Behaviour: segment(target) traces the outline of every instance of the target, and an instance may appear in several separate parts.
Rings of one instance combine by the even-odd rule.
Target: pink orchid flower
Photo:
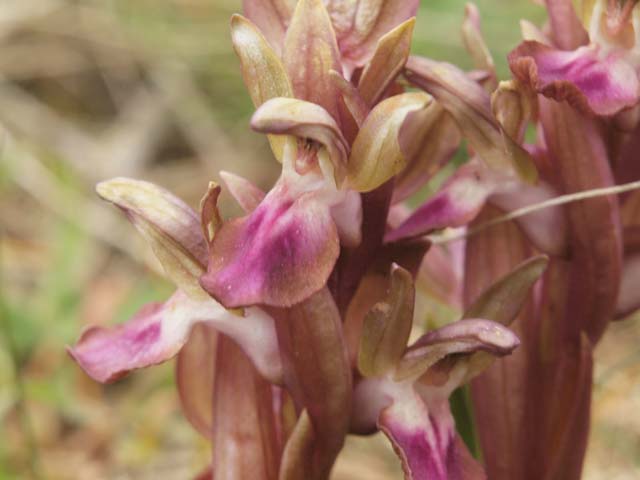
[[[362,204],[360,192],[374,191],[401,170],[406,162],[398,141],[399,131],[408,113],[424,107],[429,97],[420,93],[408,93],[388,96],[384,93],[391,86],[406,61],[414,21],[410,19],[383,35],[376,36],[377,43],[364,69],[357,88],[342,77],[342,56],[328,10],[320,0],[299,1],[288,22],[283,42],[282,60],[257,28],[247,19],[236,15],[232,20],[232,38],[242,64],[244,78],[257,109],[251,122],[254,129],[268,134],[274,154],[282,163],[282,175],[276,184],[255,209],[245,217],[225,223],[213,241],[207,273],[201,279],[202,286],[225,306],[232,307],[260,304],[282,307],[291,306],[308,298],[326,284],[340,253],[340,247],[355,248],[361,243]],[[395,50],[391,62],[387,61],[390,49]],[[262,2],[264,8],[275,8],[274,4]],[[251,12],[259,2],[249,2]]]
[[[536,184],[538,164],[520,142],[529,113],[518,114],[518,106],[528,106],[518,87],[498,86],[492,59],[482,41],[477,10],[468,6],[464,38],[482,73],[467,74],[448,64],[408,57],[418,1],[245,0],[245,18],[236,14],[231,21],[232,38],[247,89],[256,108],[250,127],[265,134],[283,171],[275,185],[266,193],[235,174],[221,172],[226,187],[246,213],[243,217],[222,221],[216,205],[221,188],[212,183],[200,204],[200,215],[160,186],[129,179],[114,179],[97,185],[98,195],[118,206],[146,239],[177,290],[168,301],[144,307],[131,321],[112,329],[90,328],[68,352],[89,375],[101,382],[113,381],[130,371],[177,357],[177,382],[184,413],[198,431],[214,442],[213,462],[203,477],[326,480],[348,433],[367,434],[380,429],[389,437],[409,479],[484,478],[485,474],[458,437],[448,402],[451,392],[489,366],[495,358],[511,354],[521,341],[507,327],[526,305],[529,290],[546,268],[547,258],[523,247],[517,263],[509,261],[498,278],[490,268],[484,278],[474,262],[486,255],[466,256],[472,284],[452,274],[446,283],[469,304],[461,319],[437,329],[427,329],[413,317],[417,306],[413,281],[420,282],[425,259],[436,258],[430,265],[447,264],[445,256],[430,257],[426,233],[466,225],[492,208],[555,195],[548,185]],[[411,214],[400,205],[450,159],[464,136],[473,150],[473,160],[456,172],[439,193]],[[519,224],[533,245],[543,251],[564,256],[567,240],[563,228],[547,237],[566,217],[554,210]],[[408,90],[400,75],[422,91]],[[423,334],[409,344],[413,329]],[[497,88],[493,104],[487,91]]]
[[[475,462],[456,433],[453,419],[449,409],[448,398],[455,388],[468,381],[491,364],[493,357],[509,354],[520,344],[518,338],[503,325],[510,323],[517,314],[526,298],[530,287],[545,269],[547,258],[539,257],[525,262],[486,291],[463,315],[463,319],[427,333],[407,347],[413,322],[414,300],[413,284],[409,272],[397,266],[392,266],[387,297],[372,307],[365,316],[356,367],[363,377],[355,384],[352,429],[363,434],[380,428],[389,438],[402,462],[406,477],[412,479],[485,478],[482,467]]]
[[[516,79],[530,85],[540,94],[559,101],[566,100],[581,111],[607,116],[613,115],[624,109],[635,106],[640,98],[640,83],[638,76],[640,65],[640,12],[636,0],[612,0],[578,1],[575,10],[569,0],[547,0],[547,5],[550,17],[551,39],[538,34],[536,38],[529,38],[509,55],[510,67]]]

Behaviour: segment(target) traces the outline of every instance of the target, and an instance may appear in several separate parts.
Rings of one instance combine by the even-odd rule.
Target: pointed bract
[[[614,196],[603,196],[569,204],[566,208],[571,240],[569,246],[572,253],[571,272],[568,315],[563,324],[575,337],[581,331],[587,332],[593,344],[602,335],[614,311],[618,292],[622,263],[622,237],[618,199]],[[569,193],[610,186],[614,183],[604,139],[598,134],[598,126],[594,119],[584,117],[565,103],[558,103],[552,100],[540,99],[540,115],[550,155],[553,159],[562,188]]]
[[[210,245],[214,236],[216,231],[222,226],[222,219],[218,210],[218,199],[221,192],[221,187],[214,182],[209,182],[207,193],[203,197],[200,202],[200,211],[201,225],[203,236],[207,242],[207,245]]]
[[[390,287],[387,298],[373,307],[365,317],[361,339],[358,361],[358,367],[361,373],[366,376],[372,376],[381,375],[392,369],[402,356],[407,344],[413,323],[414,291],[411,273],[394,264],[391,271]]]
[[[281,60],[262,35],[260,31],[248,20],[239,15],[233,15],[231,22],[231,29],[233,45],[241,63],[243,78],[255,107],[258,107],[268,100],[275,97],[293,97],[293,89]],[[285,138],[281,137],[269,137],[270,144],[276,158],[282,162]],[[257,5],[265,2],[255,1],[249,3]],[[287,0],[282,0],[283,4]]]
[[[328,111],[335,120],[340,123],[339,105],[339,92],[330,78],[330,71],[342,72],[340,57],[334,31],[328,14],[322,0],[299,0],[286,35],[283,56],[285,67],[292,84],[294,93],[296,98],[318,104]]]
[[[562,49],[567,50],[574,49],[588,42],[588,37],[587,33],[582,26],[574,8],[572,0],[545,0],[550,22],[553,38],[558,46]]]
[[[415,17],[408,20],[386,34],[379,40],[372,58],[364,69],[358,85],[358,89],[364,100],[369,106],[375,105],[382,97],[385,92],[405,65],[409,55],[412,35],[415,23]]]
[[[468,2],[465,6],[465,11],[464,20],[462,26],[462,35],[464,46],[471,56],[476,68],[488,72],[492,78],[491,87],[495,87],[496,79],[495,67],[493,59],[482,34],[480,22],[480,14],[476,5]]]
[[[485,318],[507,326],[515,319],[529,295],[531,287],[540,277],[546,269],[549,259],[543,255],[538,255],[523,262],[506,275],[489,287],[463,314],[463,318]]]

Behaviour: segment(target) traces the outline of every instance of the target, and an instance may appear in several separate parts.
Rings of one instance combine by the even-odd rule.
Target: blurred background
[[[228,25],[230,14],[241,11],[240,0],[0,0],[0,479],[190,479],[206,466],[210,448],[182,418],[174,385],[173,362],[129,376],[115,385],[101,386],[88,379],[65,353],[65,346],[74,342],[85,325],[123,322],[145,302],[164,299],[172,289],[162,278],[148,250],[114,209],[100,203],[93,191],[96,181],[115,176],[130,176],[157,182],[195,205],[219,170],[231,170],[268,189],[279,172],[264,139],[247,128],[252,106],[241,79],[229,38]],[[633,320],[613,325],[598,348],[592,430],[585,479],[640,479],[640,321]],[[465,0],[423,0],[414,37],[414,52],[471,67],[458,34]],[[540,25],[545,16],[543,8],[527,0],[478,0],[484,31],[502,79],[508,76],[505,54],[519,42],[519,18],[527,18]],[[382,438],[369,441],[351,439],[336,468],[334,479],[401,478],[397,463]],[[226,196],[221,203],[225,216],[239,213]]]

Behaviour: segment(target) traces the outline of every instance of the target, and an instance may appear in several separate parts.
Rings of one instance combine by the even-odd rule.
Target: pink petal
[[[113,382],[132,370],[164,362],[176,355],[187,341],[193,326],[201,322],[233,338],[246,351],[262,374],[272,382],[279,384],[282,380],[282,370],[273,319],[260,309],[247,309],[243,315],[231,313],[209,297],[195,299],[177,290],[167,302],[151,304],[145,307],[129,322],[111,329],[92,327],[82,335],[75,347],[69,348],[69,353],[91,377],[100,382]]]
[[[177,291],[167,302],[150,304],[142,308],[131,321],[113,329],[107,329],[99,327],[91,327],[83,333],[75,346],[67,350],[88,375],[100,382],[107,383],[115,381],[134,369],[143,368],[166,361],[178,353],[187,340],[192,325],[196,322],[217,314],[226,314],[223,308],[213,302],[202,302],[189,299],[184,293]]]
[[[492,321],[481,319],[466,319],[454,322],[424,335],[409,348],[398,364],[393,378],[397,381],[416,379],[423,375],[440,377],[451,391],[483,370],[493,362],[494,357],[509,355],[520,343],[516,335],[506,328]]]
[[[615,51],[605,56],[596,46],[582,47],[574,51],[561,51],[533,41],[526,41],[509,54],[510,67],[515,77],[522,82],[529,85],[536,91],[559,102],[565,100],[576,108],[601,115],[611,115],[625,108],[637,104],[640,94],[640,85],[637,74],[633,67]]]
[[[452,227],[461,227],[472,221],[478,214],[487,201],[507,212],[545,201],[558,195],[553,188],[542,182],[534,186],[497,175],[479,164],[471,162],[459,169],[445,184],[437,194],[430,198],[400,225],[385,236],[385,242],[395,241],[423,236],[437,230]],[[564,210],[560,207],[550,207],[514,219],[533,244],[543,252],[558,255],[565,254],[568,246],[568,235]]]
[[[425,403],[415,392],[405,394],[381,412],[378,422],[378,426],[392,442],[396,454],[400,457],[407,480],[456,480],[485,478],[479,466],[471,458],[463,444],[457,438],[453,421],[446,399]]]
[[[512,331],[498,323],[487,320],[474,318],[459,320],[432,331],[424,335],[408,348],[397,369],[394,378],[400,380],[419,377],[433,367],[437,369],[438,363],[447,357],[452,359],[451,364],[447,366],[447,370],[454,367],[459,362],[466,361],[464,357],[479,351],[497,358],[508,355],[520,345],[520,340]],[[475,375],[490,363],[488,355],[473,355],[467,358],[471,360],[464,366],[465,374],[457,380],[453,388]]]
[[[325,284],[339,253],[339,241],[336,227],[330,215],[330,201],[324,198],[321,190],[304,190],[306,177],[289,178],[293,173],[285,173],[273,189],[253,212],[247,216],[227,222],[217,234],[212,244],[208,272],[200,278],[202,287],[229,308],[257,304],[277,306],[290,306],[303,300],[319,290]]]
[[[450,227],[460,227],[471,221],[477,215],[487,199],[496,188],[494,181],[490,178],[479,178],[482,169],[473,164],[469,164],[460,168],[438,193],[428,200],[397,228],[388,233],[385,237],[385,242],[389,242],[418,237],[425,235],[433,231]]]
[[[439,359],[449,355],[482,351],[498,356],[503,356],[510,353],[519,346],[520,342],[517,336],[509,329],[493,321],[481,319],[464,319],[449,324],[427,333],[422,336],[407,350],[404,359],[414,359],[425,355]],[[438,347],[438,354],[434,356],[430,354],[429,350],[434,350]]]

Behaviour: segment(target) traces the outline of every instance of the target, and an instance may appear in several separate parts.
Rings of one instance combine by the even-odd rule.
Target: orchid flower
[[[225,306],[232,307],[261,304],[277,307],[289,307],[306,299],[325,285],[339,255],[340,247],[355,248],[361,243],[362,208],[360,192],[374,191],[401,170],[407,162],[398,143],[399,131],[407,114],[424,107],[430,98],[422,93],[406,93],[384,98],[386,87],[392,84],[407,58],[413,20],[408,20],[380,38],[369,62],[365,67],[357,89],[342,77],[341,55],[329,14],[321,0],[301,0],[293,12],[284,37],[282,61],[257,28],[247,19],[236,15],[232,20],[232,38],[242,64],[244,78],[257,109],[251,123],[255,130],[269,134],[274,154],[283,164],[281,177],[252,213],[242,218],[225,223],[213,241],[207,273],[201,279],[202,286]],[[394,62],[381,63],[391,47],[396,49]],[[323,60],[307,63],[309,58]]]
[[[519,343],[517,337],[502,324],[481,318],[486,316],[507,324],[517,313],[527,296],[529,288],[545,268],[546,258],[538,257],[523,264],[504,279],[486,291],[464,315],[463,319],[427,333],[407,347],[413,321],[414,293],[411,274],[395,264],[391,269],[388,294],[384,300],[374,305],[366,315],[357,363],[362,379],[355,385],[352,427],[355,431],[365,433],[379,428],[388,436],[402,462],[406,478],[416,479],[484,478],[480,465],[475,462],[456,433],[453,418],[449,409],[448,398],[454,389],[471,379],[491,363],[493,357],[509,354]]]
[[[522,142],[526,122],[534,116],[535,97],[515,83],[498,85],[492,59],[482,39],[477,9],[468,5],[462,34],[480,72],[466,73],[449,64],[409,56],[418,1],[245,0],[245,16],[231,17],[232,41],[250,97],[256,108],[250,127],[267,135],[272,152],[282,169],[279,179],[267,193],[235,174],[220,172],[225,185],[246,215],[223,221],[216,206],[222,188],[212,183],[201,202],[199,215],[169,192],[148,182],[117,178],[97,185],[99,195],[120,208],[145,238],[177,289],[168,301],[144,307],[130,322],[112,329],[91,328],[69,352],[87,373],[100,382],[112,382],[131,370],[157,364],[177,355],[177,382],[184,413],[198,431],[214,442],[213,461],[207,477],[326,480],[347,435],[384,431],[398,454],[408,479],[484,478],[484,470],[471,456],[456,432],[448,401],[453,390],[475,377],[498,357],[511,354],[521,341],[507,326],[527,305],[528,293],[547,265],[546,256],[535,256],[532,246],[561,258],[566,254],[568,221],[560,209],[551,209],[518,224],[526,236],[516,262],[505,262],[499,276],[489,267],[484,278],[476,264],[487,254],[469,255],[465,259],[473,284],[452,273],[441,290],[459,305],[468,304],[460,320],[426,332],[414,315],[417,307],[414,283],[419,284],[426,265],[444,271],[449,258],[431,255],[425,235],[451,227],[463,227],[497,206],[506,209],[553,196],[558,187]],[[411,214],[402,203],[453,157],[463,137],[469,142],[472,159],[455,173],[437,194]],[[402,75],[417,91],[397,80]],[[413,329],[420,338],[408,344]]]
[[[213,439],[224,437],[228,453],[221,448],[216,450],[214,465],[220,470],[241,468],[245,475],[263,478],[276,478],[280,452],[277,445],[274,405],[270,383],[283,384],[283,372],[273,318],[264,311],[256,307],[234,312],[227,310],[208,296],[199,286],[198,279],[205,269],[210,230],[218,228],[220,219],[215,205],[221,188],[213,184],[203,199],[201,216],[166,190],[147,182],[118,178],[99,184],[97,190],[100,196],[118,206],[150,245],[168,277],[178,288],[167,302],[147,305],[130,321],[113,329],[93,327],[83,333],[77,344],[68,352],[90,376],[101,382],[113,382],[130,371],[163,362],[178,354],[178,385],[186,416],[200,432]],[[238,447],[243,449],[244,459],[240,462],[236,454]],[[225,421],[233,410],[238,411],[233,422]],[[203,398],[213,400],[204,407],[201,402]],[[244,407],[255,413],[247,418]],[[202,375],[193,382],[194,371]]]
[[[204,271],[208,248],[198,215],[182,201],[164,189],[148,182],[121,178],[99,183],[97,189],[100,196],[118,206],[150,245],[168,277],[179,289],[164,304],[151,304],[145,307],[128,323],[113,330],[92,328],[84,332],[78,344],[69,351],[82,367],[96,380],[104,382],[113,381],[130,371],[165,361],[177,354],[188,339],[190,331],[195,324],[202,323],[233,338],[255,361],[266,377],[281,384],[281,369],[273,319],[260,308],[251,308],[241,312],[230,312],[208,296],[199,286],[198,278]],[[221,187],[213,186],[204,201],[217,197]]]
[[[615,114],[626,108],[635,106],[640,98],[640,82],[638,78],[638,70],[640,66],[640,11],[635,0],[610,0],[578,1],[574,10],[569,0],[547,0],[551,29],[551,38],[529,38],[509,55],[512,72],[518,80],[533,87],[538,93],[558,101],[566,100],[581,111],[607,116]]]

